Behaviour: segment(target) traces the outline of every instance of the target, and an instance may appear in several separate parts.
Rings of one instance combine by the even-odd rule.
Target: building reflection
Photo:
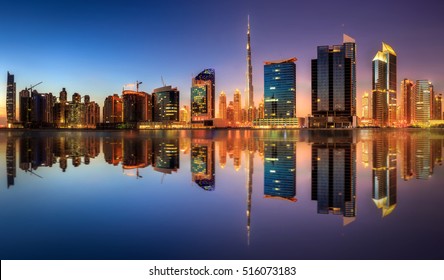
[[[207,191],[215,191],[215,155],[214,142],[212,139],[198,138],[192,138],[191,143],[191,162],[192,182],[196,183],[198,186]]]
[[[317,213],[324,214],[343,215],[344,219],[344,225],[347,225],[355,220],[356,214],[356,144],[354,143],[352,131],[347,131],[338,135],[325,135],[322,133],[317,133],[313,132],[312,139],[312,200],[317,201]]]
[[[16,175],[16,146],[17,138],[13,136],[12,136],[10,132],[7,137],[6,148],[6,161],[7,183],[7,188],[14,186],[14,183]]]
[[[377,133],[373,140],[373,159],[372,182],[373,189],[372,194],[373,200],[376,206],[380,209],[382,209],[382,217],[385,217],[392,213],[396,207],[397,199],[397,160],[396,137],[391,137],[385,133]]]
[[[153,138],[153,167],[155,171],[160,172],[166,174],[171,174],[172,172],[176,172],[179,168],[180,161],[179,148],[179,138]]]
[[[279,198],[294,202],[297,202],[296,195],[296,143],[291,141],[279,140],[264,140],[264,154],[265,158],[264,163],[264,194],[265,198]]]

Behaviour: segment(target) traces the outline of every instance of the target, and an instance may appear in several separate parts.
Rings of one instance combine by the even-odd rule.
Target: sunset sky
[[[402,78],[431,80],[438,92],[444,92],[444,38],[443,34],[444,20],[440,1],[397,1],[386,0],[382,3],[375,1],[299,1],[285,0],[263,1],[230,0],[222,1],[101,1],[89,0],[45,1],[41,3],[17,0],[2,4],[0,48],[0,124],[5,124],[6,82],[7,70],[16,76],[17,93],[27,86],[43,81],[36,89],[40,92],[53,92],[57,97],[63,86],[67,89],[70,100],[73,93],[88,94],[102,107],[105,97],[114,93],[120,93],[124,84],[142,81],[141,90],[149,92],[162,85],[161,79],[180,90],[181,105],[189,105],[191,77],[205,68],[216,68],[216,92],[225,91],[231,101],[235,89],[245,90],[246,54],[246,35],[247,15],[250,14],[254,93],[256,105],[263,98],[263,61],[297,57],[297,116],[306,116],[310,111],[311,72],[310,61],[316,57],[316,46],[341,44],[343,32],[356,39],[357,46],[358,112],[360,116],[360,101],[363,91],[371,91],[371,62],[383,41],[391,45],[398,54],[398,89]]]

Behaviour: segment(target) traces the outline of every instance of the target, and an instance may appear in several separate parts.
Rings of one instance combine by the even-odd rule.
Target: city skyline
[[[190,76],[206,68],[215,68],[218,74],[215,96],[222,90],[228,93],[227,97],[230,101],[235,88],[239,88],[245,97],[245,71],[245,19],[250,15],[253,74],[254,102],[258,105],[263,95],[263,61],[296,56],[298,60],[296,116],[305,116],[311,111],[304,104],[311,99],[310,70],[310,60],[316,56],[316,46],[340,43],[342,34],[348,34],[357,40],[357,113],[361,110],[360,102],[363,92],[371,90],[371,59],[383,40],[395,48],[399,58],[397,86],[404,78],[415,77],[432,81],[438,94],[444,86],[440,69],[444,58],[432,56],[444,47],[443,39],[435,37],[443,20],[437,13],[438,9],[433,9],[434,3],[430,3],[432,14],[425,20],[405,20],[395,3],[388,3],[387,11],[381,11],[381,17],[386,13],[392,13],[390,19],[377,23],[371,22],[370,13],[364,11],[372,4],[368,3],[350,9],[351,14],[363,16],[338,19],[329,9],[316,7],[312,4],[281,1],[271,4],[260,3],[254,6],[252,1],[245,1],[236,5],[230,2],[212,4],[215,10],[199,17],[191,17],[197,12],[185,7],[186,15],[179,12],[182,4],[177,4],[170,11],[177,17],[174,21],[160,25],[154,19],[142,18],[131,24],[122,22],[137,10],[134,6],[122,7],[113,3],[105,7],[100,1],[93,1],[88,9],[82,9],[82,5],[68,2],[55,5],[46,2],[38,7],[29,4],[23,11],[24,19],[12,26],[8,23],[8,41],[2,42],[7,56],[0,57],[0,72],[15,74],[17,92],[32,84],[45,81],[36,89],[40,92],[51,92],[55,94],[62,88],[67,88],[69,94],[77,92],[83,95],[89,95],[101,105],[107,96],[118,93],[123,85],[138,80],[144,81],[141,90],[150,93],[161,86],[161,75],[170,84],[176,85],[181,94],[181,107],[189,104]],[[145,38],[161,39],[165,36],[179,38],[182,46],[155,47]],[[209,40],[203,48],[191,27],[200,25]],[[270,11],[282,11],[281,19],[286,24],[278,29],[273,17],[268,17]],[[3,102],[0,106],[0,124],[6,124],[6,109]],[[304,10],[304,17],[286,17],[293,10]],[[3,20],[14,22],[10,19],[15,3],[6,8],[8,14]],[[20,36],[25,30],[32,35],[26,39],[31,42],[27,45]],[[234,19],[228,23],[222,20],[219,13],[228,14]],[[151,10],[162,9],[164,4],[156,3]],[[3,89],[0,93],[0,100],[6,100],[6,93]],[[422,44],[431,37],[435,39],[433,44]],[[0,87],[6,89],[6,79],[1,79]],[[403,36],[415,34],[416,41]],[[188,21],[182,26],[177,24],[180,19]],[[313,23],[309,28],[303,21],[309,20]],[[368,35],[369,28],[379,31]],[[128,44],[132,35],[134,35],[134,44]],[[321,17],[308,18],[318,12]],[[47,15],[48,20],[41,20],[42,15]],[[117,14],[122,15],[119,19],[112,16]],[[325,23],[330,21],[331,25],[325,28]],[[87,17],[86,21],[79,20],[83,16]],[[47,42],[44,48],[41,42]],[[371,27],[364,24],[373,23]]]

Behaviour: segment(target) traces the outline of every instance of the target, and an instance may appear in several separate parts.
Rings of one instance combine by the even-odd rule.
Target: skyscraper
[[[433,100],[433,112],[432,119],[435,120],[442,120],[443,116],[442,115],[442,94],[435,94]]]
[[[370,102],[371,104],[370,96],[366,91],[362,97],[362,117],[366,119],[369,119],[370,117],[370,109],[371,111]]]
[[[233,100],[234,110],[234,122],[239,124],[242,123],[243,118],[242,115],[241,98],[241,94],[239,90],[237,89],[236,89]]]
[[[319,46],[317,50],[317,59],[312,60],[312,112],[313,118],[311,118],[310,127],[348,127],[353,125],[353,119],[356,115],[356,45],[354,40],[348,36],[344,36],[344,42],[342,45],[326,46]]]
[[[396,123],[397,93],[397,56],[393,48],[389,44],[382,43],[382,51],[378,51],[373,60],[372,83],[373,117],[375,124],[382,127],[392,126]]]
[[[122,115],[123,117],[123,102],[121,98],[120,98],[118,94],[114,94],[107,97],[104,102],[103,113],[103,123],[121,123],[123,120]]]
[[[152,114],[151,95],[145,92],[129,90],[124,90],[122,99],[123,101],[123,122],[128,123],[144,122],[152,120]]]
[[[195,77],[192,79],[191,98],[191,122],[198,124],[205,125],[205,121],[209,121],[215,117],[215,69],[205,69]]]
[[[178,122],[179,120],[179,106],[180,108],[179,99],[179,92],[177,88],[173,88],[170,86],[167,86],[155,89],[154,90],[152,95],[153,113],[153,122],[160,122],[165,123]]]
[[[297,126],[296,109],[296,58],[274,61],[266,61],[264,67],[264,100],[265,104],[264,109],[264,119],[258,119],[254,124],[261,126],[271,126],[275,127],[286,126]]]
[[[227,109],[226,94],[222,91],[219,96],[219,118],[226,120],[227,118]]]
[[[252,67],[251,54],[250,33],[250,28],[249,15],[248,17],[247,38],[247,48],[246,46],[247,52],[247,92],[245,105],[247,112],[250,108],[254,108],[254,99],[252,75]]]
[[[416,80],[416,95],[415,99],[416,103],[415,114],[415,119],[418,124],[426,125],[430,121],[430,117],[431,89],[432,85],[430,81],[426,80]]]
[[[403,124],[408,125],[412,123],[415,119],[415,112],[416,102],[415,97],[415,85],[412,81],[408,79],[404,79],[401,83],[401,110],[400,119],[399,121]]]
[[[16,84],[14,80],[14,75],[13,75],[8,72],[7,73],[7,81],[6,98],[7,124],[11,124],[17,121],[16,114]]]

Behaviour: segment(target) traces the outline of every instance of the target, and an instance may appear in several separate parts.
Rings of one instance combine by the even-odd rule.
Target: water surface
[[[0,132],[0,259],[444,259],[444,171],[442,167],[444,132],[439,130],[400,130],[282,131],[219,130],[215,131],[83,132],[52,132],[48,131]]]

